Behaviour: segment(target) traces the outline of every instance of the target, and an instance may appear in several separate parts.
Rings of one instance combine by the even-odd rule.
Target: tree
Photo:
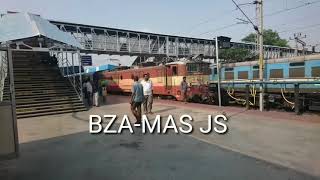
[[[281,39],[278,33],[279,32],[274,31],[270,29],[268,29],[263,32],[263,36],[264,40],[263,41],[264,45],[270,45],[284,47],[289,47],[288,42],[286,39]],[[254,33],[250,33],[250,34],[246,36],[246,37],[241,40],[244,42],[251,42],[255,43],[256,41],[256,34]]]
[[[245,61],[250,60],[256,58],[255,56],[250,50],[246,49],[235,48],[232,48],[228,49],[221,49],[219,53],[219,58],[224,60],[228,62],[237,61]]]

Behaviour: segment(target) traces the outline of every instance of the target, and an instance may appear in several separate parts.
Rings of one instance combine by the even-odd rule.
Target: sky
[[[232,0],[141,0],[58,0],[51,1],[47,0],[0,0],[0,12],[8,11],[29,12],[39,14],[44,18],[56,20],[117,28],[121,28],[133,30],[193,37],[212,39],[218,35],[228,36],[232,38],[232,41],[239,41],[248,34],[254,31],[251,24],[241,24],[230,26],[240,21],[236,18],[245,19],[245,18],[232,2]],[[310,45],[315,45],[320,43],[320,20],[319,16],[320,8],[320,0],[264,0],[264,24],[265,28],[270,28],[279,32],[282,38],[288,39],[292,38],[294,33],[301,32],[308,36],[304,40]],[[243,5],[242,8],[251,19],[255,22],[255,5]],[[308,2],[316,2],[314,4],[270,16],[272,13],[286,9],[293,8]],[[254,0],[234,0],[240,4],[252,2]],[[289,45],[294,46],[292,39]]]

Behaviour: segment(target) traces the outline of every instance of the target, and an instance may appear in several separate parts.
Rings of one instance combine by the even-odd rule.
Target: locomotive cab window
[[[209,66],[210,65],[205,63],[203,64],[199,64],[200,69],[200,73],[201,72],[205,74],[211,74],[211,70]]]
[[[190,64],[187,64],[187,70],[189,73],[194,72],[198,72],[198,65],[194,63]]]
[[[179,75],[178,74],[177,66],[173,66],[172,69],[173,76]]]
[[[205,63],[191,63],[187,64],[187,69],[188,73],[198,73],[200,72],[206,74],[210,74],[211,71],[209,67],[209,64]]]

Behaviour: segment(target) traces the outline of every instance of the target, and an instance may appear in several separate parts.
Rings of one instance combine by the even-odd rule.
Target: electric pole
[[[306,35],[302,35],[302,33],[294,33],[294,38],[290,38],[290,40],[294,40],[295,42],[296,49],[295,50],[295,55],[298,56],[298,43],[299,43],[301,44],[303,49],[302,52],[303,50],[303,55],[306,53],[304,53],[306,44],[307,43],[302,40],[302,39],[306,38]]]
[[[259,70],[260,90],[260,94],[259,103],[260,111],[263,111],[264,107],[264,90],[263,86],[264,78],[264,56],[263,37],[263,0],[256,0],[252,3],[255,4],[256,4],[256,12],[258,23],[258,25],[255,25],[251,20],[244,12],[234,0],[231,0],[246,18],[248,21],[248,22],[252,24],[254,28],[257,33],[258,38],[257,39],[259,43]]]
[[[258,32],[259,52],[259,71],[260,89],[260,94],[259,103],[260,111],[263,111],[264,107],[264,89],[263,85],[264,77],[264,57],[263,38],[263,0],[258,0],[256,1],[257,9],[256,7],[258,18],[258,29],[257,34]]]
[[[260,46],[259,39],[259,33],[260,35],[259,30],[259,28],[257,26],[259,23],[259,17],[258,19],[259,15],[259,10],[258,1],[253,2],[256,4],[256,10],[255,8],[256,12],[256,19],[255,23],[256,23],[256,29],[257,27],[256,31],[256,35],[255,44],[256,42],[255,49],[255,53],[258,53],[256,54],[260,53],[259,48],[260,47],[259,44]]]
[[[219,107],[221,107],[221,97],[220,82],[220,72],[219,57],[219,47],[218,40],[218,36],[216,36],[215,40],[215,44],[216,60],[217,75],[218,81],[218,99]]]

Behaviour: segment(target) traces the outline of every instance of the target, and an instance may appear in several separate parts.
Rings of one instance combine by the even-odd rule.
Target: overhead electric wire
[[[222,27],[210,30],[202,33],[198,34],[200,36],[206,34],[215,32],[221,30],[229,28],[240,24],[242,23],[237,23],[239,22],[231,24],[230,24]]]
[[[320,0],[314,0],[316,1],[308,2],[304,2],[304,4],[289,8],[282,9],[277,11],[272,12],[268,14],[266,14],[265,13],[264,18],[269,17],[283,13],[289,11],[305,7],[309,6],[313,4],[320,3]],[[258,17],[255,17],[251,19],[255,19]]]
[[[257,27],[253,22],[240,7],[242,5],[246,5],[253,4],[256,2],[248,3],[238,4],[233,0],[232,1],[236,6],[237,8],[234,10],[228,11],[228,13],[222,13],[223,15],[217,18],[208,19],[199,23],[195,24],[190,32],[191,33],[194,29],[203,24],[204,24],[215,21],[224,17],[230,15],[230,13],[235,11],[239,9],[244,16],[245,16],[248,21],[248,23],[252,24],[256,31],[257,29]],[[264,15],[264,17],[268,17],[283,13],[289,11],[312,5],[313,4],[320,3],[320,0],[314,0],[316,1],[308,2],[301,2],[305,4],[296,6],[291,8],[287,8],[280,10]],[[211,32],[214,32],[232,27],[240,24],[242,24],[238,22],[236,23],[231,24],[224,26],[208,31],[199,34],[197,35],[202,35],[207,34]],[[290,31],[291,30],[287,30],[283,31],[278,32],[281,33],[282,33]],[[283,24],[278,24],[281,25],[285,25],[285,23],[281,23]],[[311,28],[309,27],[300,27],[303,28]],[[318,26],[318,24],[314,25],[317,26]],[[300,3],[301,1],[301,0],[299,1]],[[256,18],[251,18],[254,19]]]
[[[246,18],[253,26],[256,31],[259,31],[257,27],[252,21],[244,12],[237,3],[233,0],[231,1],[236,5],[237,9],[239,9],[241,12]]]
[[[219,14],[223,14],[222,15],[218,17],[210,18],[206,20],[200,22],[191,26],[190,25],[190,30],[186,33],[190,34],[197,28],[202,25],[204,24],[208,24],[207,23],[216,21],[222,18],[230,15],[231,13],[236,11],[236,9],[232,10],[229,10],[221,13]]]
[[[230,13],[237,11],[235,10],[230,10],[232,11],[228,11],[224,13],[220,13],[224,15],[218,17],[212,18],[210,18],[194,25],[195,26],[197,26],[208,23],[208,22],[212,22],[220,19],[223,17],[230,15]]]
[[[250,3],[246,3],[238,4],[238,6],[251,5],[255,3],[253,2],[248,2]],[[237,9],[236,8],[236,10],[237,10]]]
[[[300,8],[312,5],[313,4],[320,3],[320,0],[316,0],[316,1],[309,2],[305,2],[304,4],[296,6],[291,8],[287,8],[277,11],[270,13],[265,15],[265,17],[272,16],[288,11],[294,10]]]
[[[264,17],[268,17],[280,14],[285,12],[290,11],[301,8],[305,7],[318,3],[320,3],[320,0],[316,0],[311,2],[310,1],[306,2],[301,2],[304,3],[304,4],[296,6],[291,8],[287,8],[280,10],[264,15]],[[285,30],[281,31],[278,31],[278,33],[282,33],[289,32],[296,30],[298,30],[312,28],[319,26],[320,26],[320,22],[319,24],[314,24],[306,26],[295,28]],[[286,25],[286,23],[283,23],[279,24],[275,25],[275,26],[279,26]],[[305,18],[300,18],[303,19]],[[302,1],[298,1],[300,2]]]
[[[231,1],[236,5],[236,9],[233,11],[240,10],[245,17],[246,17],[247,21],[242,20],[242,22],[239,22],[235,23],[220,27],[221,28],[218,28],[211,30],[198,34],[197,35],[201,36],[202,35],[215,32],[221,30],[225,29],[242,24],[251,23],[256,30],[257,28],[256,26],[251,20],[244,12],[240,7],[242,5],[254,4],[254,2],[250,3],[237,4],[234,0]]]
[[[280,33],[291,32],[292,31],[304,29],[313,28],[319,26],[320,26],[320,23],[316,23],[318,24],[314,24],[306,26],[299,27],[285,30],[283,31],[277,32]]]
[[[287,19],[285,23],[281,22],[283,23],[281,23],[270,25],[269,24],[268,28],[277,29],[277,27],[281,27],[283,26],[290,25],[294,22],[300,22],[306,19],[308,17],[304,16],[302,17],[301,17],[297,19],[291,19],[289,22]]]
[[[320,23],[316,23],[318,24],[306,25],[308,26],[293,27],[288,27],[287,29],[283,30],[278,30],[276,31],[280,34],[288,32],[294,32],[296,30],[307,29],[316,27],[320,25]],[[285,23],[281,23],[270,26],[268,27],[273,29],[277,29],[280,27],[285,26],[293,23],[293,21],[296,22],[300,22],[307,18],[307,17],[304,16],[297,19],[294,19],[290,21],[286,21]],[[314,4],[320,2],[320,1],[315,1],[311,2],[308,2],[307,5],[304,4],[299,6],[299,8],[302,7],[304,7],[311,4]],[[299,9],[296,7],[292,8],[290,8],[287,10],[286,9],[282,10],[283,12],[291,10],[295,9]],[[315,7],[320,7],[318,6],[312,6]],[[301,3],[302,1],[300,0],[299,2]],[[274,14],[276,13],[272,13],[270,14]],[[274,28],[277,27],[279,27],[278,28]],[[279,12],[281,11],[276,11]],[[307,1],[309,0],[305,0]],[[303,3],[305,3],[304,1]]]
[[[242,6],[247,5],[254,4],[254,2],[250,2],[248,3],[237,4],[236,6],[237,8],[233,10],[229,11],[226,13],[221,13],[224,15],[215,18],[209,19],[194,25],[191,31],[188,31],[191,33],[194,29],[203,24],[204,24],[215,21],[221,19],[221,17],[229,16],[230,14],[231,13],[236,11],[241,8],[239,7]],[[221,30],[235,26],[241,24],[243,24],[243,22],[241,23],[238,22],[233,24],[228,25],[218,28],[208,31],[198,34],[195,35],[201,35],[216,31]],[[250,21],[251,20],[247,21],[250,22]]]

